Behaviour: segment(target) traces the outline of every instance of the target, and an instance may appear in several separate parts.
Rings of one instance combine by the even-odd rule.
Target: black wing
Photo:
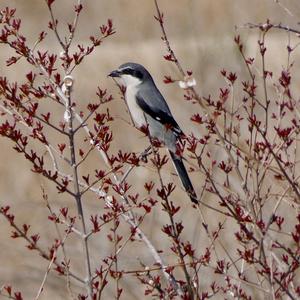
[[[184,134],[183,133],[179,126],[173,117],[173,116],[166,112],[158,108],[151,106],[148,104],[146,102],[140,95],[137,95],[136,98],[137,103],[140,108],[147,114],[157,121],[168,127],[173,131],[176,136],[180,136]]]

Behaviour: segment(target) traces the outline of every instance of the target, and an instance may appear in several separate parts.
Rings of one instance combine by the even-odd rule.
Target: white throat
[[[142,81],[135,77],[125,74],[123,74],[120,79],[121,79],[122,83],[126,86],[126,90],[125,97],[129,111],[131,115],[131,117],[135,124],[138,128],[146,124],[144,114],[140,107],[138,105],[136,101],[136,95],[138,91],[139,87],[138,87],[141,83]]]
[[[142,81],[139,79],[130,75],[124,74],[123,74],[120,79],[122,79],[120,80],[124,82],[123,83],[127,88],[131,87],[135,87],[139,85]]]

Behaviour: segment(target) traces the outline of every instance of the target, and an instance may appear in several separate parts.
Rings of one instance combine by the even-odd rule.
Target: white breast
[[[138,105],[136,101],[136,97],[135,96],[137,92],[137,87],[133,85],[127,87],[125,97],[131,116],[136,126],[139,128],[146,124],[144,114],[140,107]]]
[[[121,78],[126,87],[125,99],[127,103],[129,111],[130,111],[131,117],[135,124],[135,126],[139,128],[146,124],[145,118],[143,112],[137,104],[136,102],[136,98],[135,96],[138,90],[138,88],[141,83],[141,81],[137,78],[130,75],[124,74],[121,77]]]

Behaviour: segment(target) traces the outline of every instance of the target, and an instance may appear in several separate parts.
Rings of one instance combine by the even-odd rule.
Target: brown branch
[[[300,35],[300,30],[293,28],[290,27],[286,25],[282,25],[281,23],[277,24],[267,23],[257,23],[259,24],[251,23],[246,23],[244,26],[251,29],[255,28],[259,28],[261,30],[265,30],[268,25],[271,29],[272,28],[283,30],[289,32],[295,33],[298,35]]]
[[[274,152],[271,145],[270,144],[266,137],[265,132],[261,132],[263,131],[258,127],[260,126],[255,125],[255,128],[256,126],[258,132],[260,133],[264,140],[268,149],[274,158],[279,168],[284,176],[287,180],[291,186],[293,190],[297,196],[299,203],[300,201],[300,193],[297,187],[297,183],[292,180],[287,173],[285,169],[282,165],[278,157]]]
[[[90,299],[92,299],[93,295],[92,290],[92,283],[91,264],[89,250],[88,240],[86,236],[87,232],[85,220],[83,211],[82,202],[82,197],[81,192],[79,187],[78,168],[76,157],[75,148],[75,142],[73,124],[73,114],[71,96],[71,89],[73,84],[73,80],[72,83],[67,85],[66,82],[64,83],[66,87],[66,96],[68,101],[66,107],[67,112],[69,117],[67,121],[68,125],[68,132],[70,151],[71,161],[71,165],[73,173],[74,195],[77,205],[78,213],[82,225],[82,229],[84,236],[82,240],[85,256],[86,272],[88,277],[87,282]]]
[[[186,267],[184,258],[180,244],[179,240],[179,234],[175,225],[173,214],[170,213],[171,209],[171,207],[169,201],[168,196],[164,194],[162,197],[164,204],[163,206],[165,209],[169,218],[174,234],[171,235],[172,238],[174,243],[175,243],[178,254],[178,256],[182,264],[183,273],[184,273],[187,283],[187,287],[190,300],[194,298],[194,293],[193,286],[191,280],[191,278]],[[149,142],[152,149],[152,153],[155,167],[159,178],[160,186],[162,190],[165,190],[165,186],[161,175],[161,170],[159,166],[155,163],[157,153],[154,148],[152,138],[148,133]],[[179,295],[182,294],[182,290],[177,284],[174,286]],[[148,127],[149,127],[149,124],[147,120],[146,114],[144,112],[144,118]]]
[[[66,47],[66,46],[62,40],[58,32],[56,20],[55,20],[53,12],[51,5],[48,5],[48,4],[47,0],[45,0],[47,7],[48,7],[51,19],[52,27],[53,25],[53,30],[58,41],[61,46],[65,51]]]
[[[164,25],[163,15],[159,8],[157,0],[154,0],[155,5],[158,16],[156,18],[159,22],[162,33],[163,34],[162,39],[165,43],[168,51],[182,76],[185,77],[186,73],[183,68],[177,57],[171,47]],[[214,129],[217,136],[223,145],[226,152],[230,160],[234,167],[240,181],[240,184],[247,198],[249,197],[249,191],[246,183],[236,162],[227,146],[225,138],[222,135],[216,124],[215,123]],[[210,121],[213,121],[213,117],[204,103],[202,99],[194,88],[195,87],[189,87],[188,89],[192,94],[193,97],[198,103],[204,111]]]
[[[7,215],[6,215],[0,209],[0,214],[2,214],[7,220],[12,228],[14,228],[19,236],[20,237],[24,239],[24,240],[28,242],[28,244],[32,246],[34,250],[36,250],[40,255],[40,256],[48,261],[51,261],[51,257],[41,248],[36,244],[33,244],[33,242],[19,227],[19,226],[10,220]],[[84,284],[85,284],[85,280],[82,279],[78,276],[72,272],[69,271],[69,276],[81,283]],[[54,263],[59,269],[65,269],[65,267],[60,264],[55,260]]]

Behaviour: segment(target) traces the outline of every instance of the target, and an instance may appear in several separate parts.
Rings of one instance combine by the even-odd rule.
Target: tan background
[[[86,46],[90,35],[97,32],[97,28],[109,18],[113,19],[117,33],[102,44],[74,73],[76,84],[74,93],[79,102],[79,107],[89,101],[95,99],[96,86],[106,87],[115,96],[115,101],[109,104],[111,112],[116,118],[113,126],[116,136],[114,144],[115,150],[120,146],[125,150],[140,151],[148,143],[119,117],[129,119],[114,83],[106,76],[110,71],[126,61],[133,61],[141,63],[149,69],[166,98],[177,120],[186,132],[192,132],[195,126],[188,120],[195,107],[191,104],[183,101],[183,92],[175,85],[163,85],[163,75],[180,76],[174,66],[163,59],[165,52],[158,23],[154,19],[155,9],[153,1],[147,0],[90,0],[83,2],[85,8],[81,16],[75,41]],[[246,22],[264,22],[269,19],[296,27],[300,12],[300,3],[296,0],[280,1],[289,11],[285,10],[281,5],[270,0],[160,0],[160,7],[165,14],[166,28],[172,46],[185,67],[194,71],[198,91],[203,95],[217,95],[224,82],[220,75],[220,70],[226,68],[245,77],[245,69],[233,41],[234,36],[239,33],[246,44],[247,53],[254,57],[258,54],[257,49],[258,31],[242,28]],[[41,185],[45,186],[54,209],[63,204],[72,207],[69,197],[59,198],[54,188],[43,179],[29,171],[30,165],[19,155],[12,151],[10,142],[5,139],[0,139],[1,158],[0,163],[0,204],[9,204],[16,214],[18,222],[29,222],[37,233],[42,234],[41,244],[47,247],[47,239],[55,235],[52,224],[47,221],[47,212],[41,197]],[[41,282],[47,263],[33,253],[26,250],[23,241],[9,239],[10,228],[1,216],[0,221],[0,287],[8,282],[23,292],[28,300],[34,297]],[[7,5],[17,8],[17,15],[22,18],[23,32],[30,44],[34,44],[36,37],[41,30],[47,30],[49,15],[44,0],[0,0],[0,10]],[[271,67],[277,77],[282,66],[286,64],[286,47],[288,35],[282,32],[274,32],[268,36],[267,41],[272,54],[267,61],[267,67]],[[199,217],[191,208],[185,195],[179,189],[177,201],[183,201],[184,210],[179,215],[185,220],[194,220],[186,224],[185,237],[193,241],[196,246],[203,247],[201,239]],[[8,48],[0,44],[0,76],[7,76],[12,80],[23,80],[22,74],[31,70],[25,61],[6,70],[5,61],[9,56]],[[65,299],[65,282],[55,275],[50,273],[45,289],[40,299]],[[164,247],[161,233],[154,224],[164,224],[166,216],[157,208],[143,228],[157,246]],[[62,23],[59,32],[63,32],[63,25],[73,20],[72,4],[76,2],[57,0],[54,6],[56,16]],[[75,238],[70,240],[68,250],[73,259],[73,263],[79,271],[82,265],[80,256],[81,250],[79,242]],[[92,244],[94,263],[111,249],[104,240],[93,240]],[[122,283],[128,299],[141,299],[142,290],[133,290],[131,284],[135,279],[127,277]],[[59,55],[61,51],[51,31],[42,47]],[[133,250],[124,252],[125,266],[131,269],[138,266],[134,245]],[[138,178],[153,177],[153,171],[141,167],[132,174],[130,181],[136,183]],[[91,194],[86,200],[86,210],[94,213],[100,206]],[[152,263],[152,257],[145,250],[143,260],[148,263]],[[295,61],[295,67],[299,66],[299,56],[297,52],[293,57]],[[112,299],[113,291],[109,288],[106,295],[107,299]],[[197,175],[192,177],[196,187],[200,179]],[[87,168],[93,169],[93,161],[88,161]],[[166,179],[175,178],[166,172]],[[212,219],[212,226],[221,220]],[[231,242],[224,239],[225,246]]]

